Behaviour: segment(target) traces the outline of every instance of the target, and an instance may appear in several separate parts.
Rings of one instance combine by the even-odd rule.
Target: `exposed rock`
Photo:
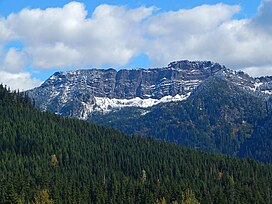
[[[250,90],[269,94],[272,93],[272,77],[253,78],[241,71],[237,72],[227,69],[219,64],[208,61],[191,61],[185,60],[170,63],[167,67],[159,68],[123,70],[117,71],[113,69],[93,69],[62,72],[56,72],[39,87],[27,92],[35,101],[36,106],[45,111],[50,111],[62,115],[75,117],[83,119],[90,117],[93,111],[108,111],[129,106],[136,106],[140,107],[156,105],[161,102],[183,100],[187,98],[195,88],[201,84],[201,82],[214,75],[231,81],[236,84]]]

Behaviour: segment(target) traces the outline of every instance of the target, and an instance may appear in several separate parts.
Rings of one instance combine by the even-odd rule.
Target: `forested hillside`
[[[49,203],[96,203],[162,203],[167,202],[186,203],[189,199],[203,203],[272,203],[272,166],[262,164],[252,160],[241,160],[225,156],[215,155],[199,152],[173,144],[169,144],[149,138],[134,136],[130,137],[118,131],[75,119],[63,118],[47,112],[40,112],[33,107],[28,98],[21,96],[17,93],[10,93],[1,85],[0,88],[0,203],[41,203],[45,200]]]
[[[243,158],[247,157],[269,163],[272,162],[272,130],[271,126],[272,116],[272,110],[271,103],[263,96],[242,88],[227,80],[223,80],[219,77],[211,77],[196,89],[186,101],[161,104],[150,108],[125,108],[117,111],[102,115],[93,115],[91,121],[100,124],[113,127],[130,134],[136,134],[149,136],[195,148],[210,152],[226,154]]]

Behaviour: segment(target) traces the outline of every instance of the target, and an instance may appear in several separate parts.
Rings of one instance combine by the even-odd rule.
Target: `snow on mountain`
[[[81,113],[78,118],[83,119],[88,119],[93,112],[100,112],[105,113],[116,110],[126,107],[135,107],[146,108],[151,107],[160,103],[174,102],[186,100],[189,96],[190,94],[185,95],[181,95],[177,94],[176,96],[165,96],[160,99],[154,99],[150,98],[146,99],[142,99],[138,97],[130,99],[121,99],[102,97],[94,97],[94,103],[90,102],[81,102],[84,107],[83,111]],[[56,112],[58,114],[62,114],[57,112]]]

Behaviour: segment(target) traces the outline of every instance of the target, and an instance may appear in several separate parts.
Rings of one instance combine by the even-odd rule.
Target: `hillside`
[[[113,69],[95,69],[60,72],[55,73],[40,86],[26,93],[35,100],[36,107],[43,111],[49,111],[64,116],[74,117],[93,122],[97,124],[113,127],[130,134],[138,134],[144,136],[149,136],[210,152],[227,154],[232,156],[247,157],[259,160],[263,162],[272,162],[272,132],[271,128],[267,128],[271,119],[272,77],[264,77],[254,78],[241,71],[234,71],[218,64],[208,61],[183,61],[171,62],[167,67],[144,69],[122,70],[117,71]]]
[[[167,202],[177,200],[179,203],[186,198],[181,194],[194,196],[202,203],[265,203],[272,198],[271,192],[272,186],[272,165],[266,165],[250,160],[241,160],[224,156],[207,154],[176,145],[137,136],[129,137],[115,130],[95,125],[75,119],[63,118],[47,112],[40,112],[33,108],[28,98],[21,96],[17,93],[10,93],[4,87],[0,86],[0,169],[1,173],[0,182],[0,201],[4,203],[25,203],[39,198],[40,193],[49,191],[50,197],[57,203],[153,203],[165,198]]]
[[[268,127],[271,123],[272,113],[271,103],[266,100],[265,98],[247,90],[245,90],[231,82],[217,77],[211,77],[199,86],[186,101],[161,104],[151,108],[141,109],[137,108],[131,109],[127,108],[104,115],[98,114],[93,116],[91,120],[96,123],[114,127],[130,134],[150,135],[163,140],[181,144],[210,152],[214,152],[243,157],[248,157],[265,162],[272,162],[272,143],[272,130]]]

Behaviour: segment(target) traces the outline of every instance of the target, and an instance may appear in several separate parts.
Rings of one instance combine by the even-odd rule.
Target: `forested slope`
[[[80,120],[64,118],[45,112],[41,113],[33,107],[28,99],[16,93],[10,93],[1,85],[0,88],[0,203],[26,203],[30,202],[37,203],[42,199],[52,199],[56,203],[150,203],[159,202],[166,200],[168,204],[174,201],[185,202],[188,196],[195,197],[200,203],[269,203],[272,199],[272,165],[266,165],[250,160],[241,160],[219,155],[212,155],[196,151],[177,145],[169,144],[149,138],[144,138],[136,136],[129,137],[115,130],[91,124]],[[46,197],[48,191],[50,198]]]
[[[91,121],[95,123],[113,127],[130,134],[136,134],[155,137],[164,140],[203,150],[208,152],[221,153],[243,158],[247,157],[269,163],[272,162],[272,130],[271,126],[272,116],[272,111],[271,102],[267,101],[264,96],[242,88],[229,81],[216,77],[210,77],[197,88],[186,101],[160,104],[151,108],[142,109],[136,108],[125,108],[111,113],[94,115]]]

